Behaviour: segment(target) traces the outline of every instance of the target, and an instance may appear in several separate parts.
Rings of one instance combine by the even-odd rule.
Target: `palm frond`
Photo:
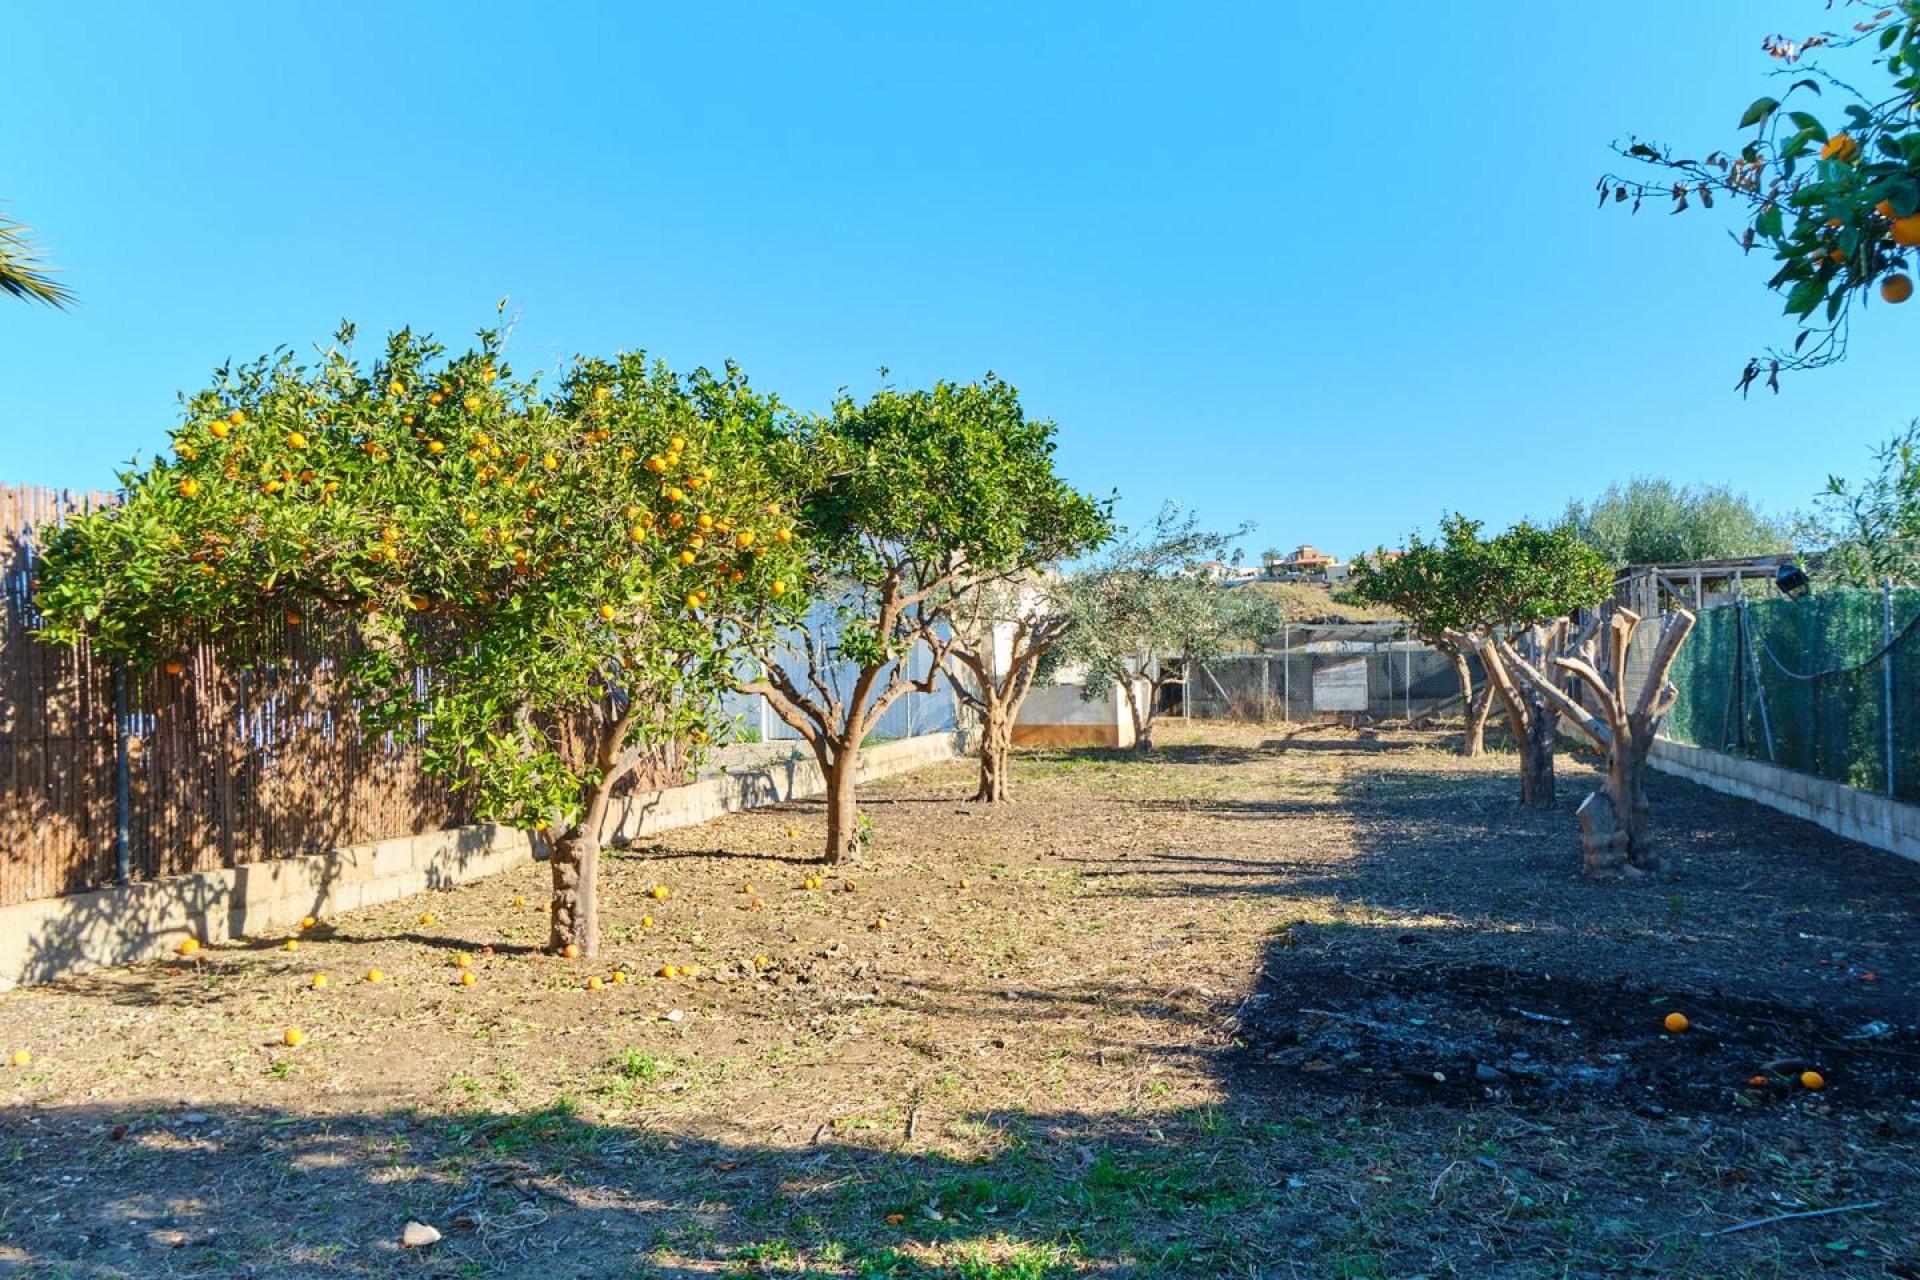
[[[39,255],[28,235],[29,227],[0,218],[0,294],[22,299],[36,301],[58,308],[65,308],[76,300],[70,289],[53,278],[52,270]]]

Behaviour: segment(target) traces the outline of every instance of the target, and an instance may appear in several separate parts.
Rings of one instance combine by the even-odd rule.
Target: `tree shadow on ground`
[[[590,1120],[565,1102],[525,1112],[315,1114],[274,1108],[186,1107],[133,1114],[100,1107],[0,1109],[0,1135],[10,1147],[0,1229],[0,1267],[107,1277],[182,1274],[270,1276],[429,1275],[628,1277],[800,1274],[1029,1280],[1120,1268],[1133,1275],[1244,1273],[1278,1261],[1248,1247],[1239,1217],[1265,1207],[1270,1169],[1224,1156],[1264,1148],[1261,1128],[1210,1111],[1132,1118],[1064,1113],[980,1113],[948,1118],[990,1136],[991,1154],[972,1160],[935,1153],[904,1134],[824,1134],[814,1143],[783,1149],[698,1140],[637,1124]],[[434,1225],[444,1238],[417,1252],[399,1246],[408,1220]],[[1316,1238],[1318,1224],[1302,1212],[1289,1219],[1303,1245]],[[1181,1141],[1197,1124],[1212,1135],[1202,1150]],[[613,1075],[609,1087],[630,1087],[638,1100],[647,1084]]]
[[[1915,1275],[1920,1269],[1907,1228],[1920,1187],[1910,991],[1818,966],[1814,952],[1879,945],[1915,955],[1916,870],[1721,798],[1661,782],[1655,798],[1676,865],[1661,881],[1596,885],[1580,879],[1569,802],[1546,814],[1512,808],[1506,777],[1451,774],[1372,754],[1341,783],[1353,839],[1318,857],[1319,806],[1236,824],[1220,853],[1129,849],[1057,860],[1106,893],[1188,900],[1218,896],[1271,914],[1271,938],[1235,991],[1205,991],[1169,937],[1168,960],[1056,983],[943,976],[897,984],[885,999],[926,1015],[931,1058],[1020,1038],[1050,1047],[1009,1084],[1029,1110],[982,1110],[956,1094],[856,1099],[867,1113],[829,1111],[825,1124],[719,1140],[677,1123],[657,1061],[637,1053],[587,1067],[563,1096],[510,1112],[346,1109],[319,1095],[310,1107],[18,1105],[0,1109],[0,1269],[101,1276],[838,1276],[1021,1280],[1061,1277],[1674,1275]],[[1702,1233],[1785,1210],[1866,1202],[1879,1208],[1710,1239]],[[1210,1082],[1214,1105],[1163,1104],[1170,1068]],[[1046,1102],[1063,1075],[1081,1072],[1098,1103],[1076,1109]],[[403,1255],[396,1240],[408,1217],[446,1233],[428,1250]],[[1699,1025],[1688,1040],[1667,1034],[1658,1020],[1684,1000]],[[309,1046],[271,1053],[267,1069],[296,1082]],[[1800,1058],[1835,1077],[1819,1095],[1792,1087]],[[1131,1034],[1145,1018],[1176,1026],[1172,1041]],[[1849,1040],[1872,1017],[1898,1024],[1891,1033]],[[1838,979],[1879,1004],[1850,1006]]]

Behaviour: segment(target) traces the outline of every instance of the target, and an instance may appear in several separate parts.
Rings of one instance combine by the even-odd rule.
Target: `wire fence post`
[[[1267,723],[1270,717],[1270,663],[1263,658],[1261,662],[1261,677],[1260,718],[1263,725]]]
[[[1758,643],[1752,628],[1747,601],[1743,595],[1737,602],[1741,624],[1741,631],[1746,643],[1746,657],[1749,664],[1769,761],[1777,764],[1777,760],[1757,647]]]
[[[1413,650],[1410,630],[1403,634],[1403,667],[1405,719],[1410,726],[1412,721],[1411,706],[1411,658]]]
[[[1881,657],[1883,676],[1883,696],[1885,739],[1885,771],[1886,795],[1893,800],[1896,790],[1895,717],[1892,645],[1894,640],[1893,613],[1893,585],[1891,577],[1885,577],[1882,582],[1883,602],[1883,651]]]
[[[113,669],[114,715],[116,750],[115,764],[116,834],[115,850],[117,883],[124,886],[131,882],[130,851],[130,745],[127,673],[124,662],[116,662]]]
[[[1283,678],[1283,723],[1290,723],[1291,713],[1291,646],[1290,623],[1283,623],[1283,651],[1282,656]]]

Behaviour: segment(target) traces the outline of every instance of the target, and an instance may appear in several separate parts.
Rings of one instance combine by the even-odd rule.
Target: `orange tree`
[[[747,649],[792,609],[800,566],[794,523],[773,482],[783,411],[734,370],[680,376],[637,352],[577,363],[552,392],[510,377],[493,332],[457,357],[404,330],[370,366],[355,361],[347,328],[311,367],[288,356],[220,370],[213,386],[189,398],[169,453],[125,479],[124,502],[68,524],[49,543],[38,599],[52,637],[141,663],[159,662],[185,642],[189,627],[240,648],[263,611],[335,610],[355,620],[363,641],[353,667],[366,730],[422,732],[425,765],[471,789],[478,814],[546,833],[553,875],[551,947],[597,950],[596,863],[613,792],[639,763],[675,743],[703,743],[720,721],[719,700]]]
[[[909,691],[932,692],[954,643],[953,610],[968,595],[1096,546],[1111,530],[1107,505],[1072,489],[1053,470],[1055,424],[1025,415],[1016,388],[989,375],[977,384],[937,383],[931,390],[880,390],[863,405],[843,396],[828,415],[805,425],[794,437],[807,474],[796,481],[808,535],[806,580],[833,620],[831,644],[801,635],[765,648],[765,676],[749,686],[810,746],[828,786],[827,862],[838,862],[857,851],[856,776],[860,747],[890,705]],[[916,649],[930,658],[924,677],[911,674]],[[1007,698],[990,703],[1005,714]],[[982,736],[995,742],[996,723]]]
[[[1781,369],[1815,367],[1843,359],[1852,304],[1875,296],[1892,305],[1906,302],[1913,293],[1912,263],[1920,238],[1920,0],[1871,5],[1849,0],[1862,18],[1843,33],[1819,33],[1797,40],[1775,35],[1762,42],[1786,87],[1751,103],[1737,127],[1754,131],[1746,141],[1688,159],[1664,145],[1636,139],[1617,148],[1622,155],[1665,172],[1653,178],[1607,175],[1599,181],[1600,200],[1639,209],[1648,198],[1669,202],[1673,213],[1727,199],[1740,209],[1744,227],[1736,238],[1746,251],[1764,247],[1777,265],[1768,286],[1786,293],[1785,312],[1802,324],[1791,347],[1749,360],[1739,385],[1743,392],[1764,373],[1775,391]],[[1864,63],[1864,76],[1853,75],[1852,62]]]
[[[1477,714],[1470,714],[1466,754],[1475,754],[1487,713],[1496,700],[1506,712],[1520,759],[1522,804],[1551,808],[1556,798],[1554,754],[1559,710],[1539,688],[1522,678],[1513,656],[1523,656],[1544,669],[1567,643],[1569,616],[1598,604],[1612,589],[1613,569],[1568,526],[1541,528],[1524,521],[1493,538],[1480,537],[1481,523],[1456,513],[1442,522],[1442,541],[1429,544],[1415,534],[1397,559],[1381,551],[1355,564],[1355,590],[1362,598],[1394,606],[1408,619],[1421,637],[1451,658],[1471,707],[1470,671],[1465,655],[1471,651],[1480,658],[1488,680]]]
[[[1472,758],[1483,754],[1485,726],[1496,695],[1490,683],[1475,695],[1466,633],[1481,625],[1488,613],[1487,545],[1479,536],[1480,523],[1456,513],[1442,521],[1440,542],[1429,543],[1414,533],[1399,553],[1380,548],[1373,555],[1355,558],[1351,571],[1351,590],[1361,600],[1390,607],[1407,620],[1418,637],[1446,657],[1454,668],[1466,724],[1461,753]]]

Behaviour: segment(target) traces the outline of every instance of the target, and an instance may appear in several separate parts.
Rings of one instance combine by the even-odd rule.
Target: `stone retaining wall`
[[[98,968],[160,958],[190,935],[209,943],[294,929],[304,916],[331,917],[365,907],[490,876],[532,861],[537,855],[523,832],[495,825],[474,825],[339,849],[327,854],[288,858],[0,907],[0,992]],[[823,793],[823,778],[810,756],[762,751],[747,766],[685,785],[628,798],[609,822],[609,841],[642,839],[738,811]],[[950,761],[957,755],[954,734],[944,732],[879,744],[861,752],[859,776],[864,781]]]
[[[1663,739],[1656,741],[1650,760],[1653,769],[1689,780],[1716,791],[1741,797],[1811,822],[1849,839],[1920,862],[1920,806],[1893,801],[1889,797],[1772,765]]]

